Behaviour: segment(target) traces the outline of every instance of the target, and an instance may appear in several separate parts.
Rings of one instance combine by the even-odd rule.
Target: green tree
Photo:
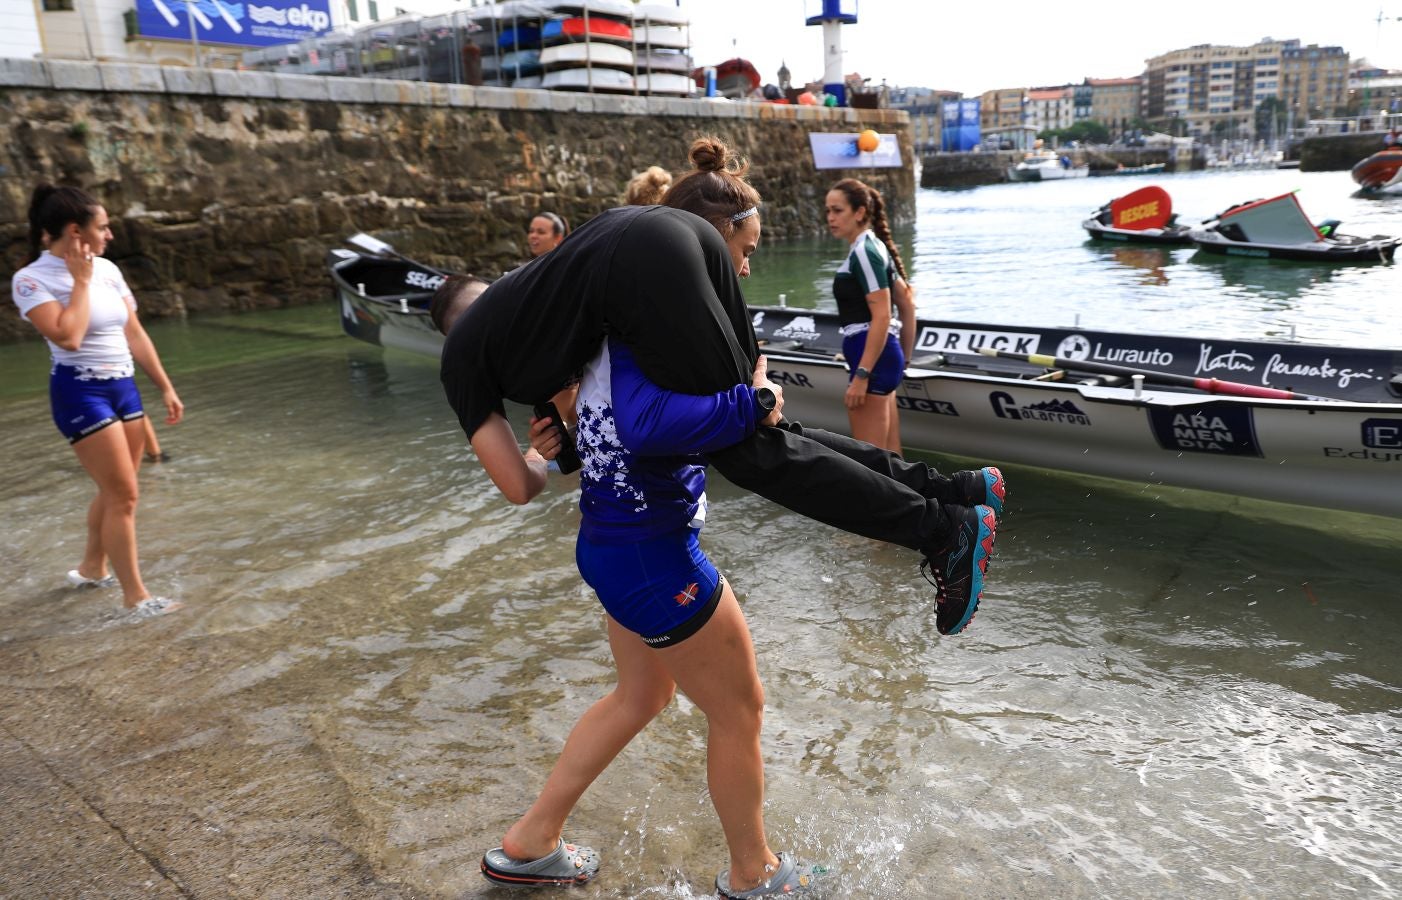
[[[1084,143],[1105,144],[1111,142],[1111,135],[1108,127],[1099,121],[1093,120],[1084,120],[1074,124],[1067,130],[1069,139],[1080,141]]]
[[[1254,112],[1255,120],[1255,131],[1257,136],[1268,138],[1283,135],[1287,112],[1285,103],[1278,97],[1270,96],[1265,98],[1259,103]]]
[[[1093,144],[1103,144],[1110,143],[1111,137],[1109,129],[1103,124],[1094,120],[1084,120],[1064,129],[1048,129],[1039,133],[1038,137],[1049,144],[1054,140],[1061,145],[1074,141]]]

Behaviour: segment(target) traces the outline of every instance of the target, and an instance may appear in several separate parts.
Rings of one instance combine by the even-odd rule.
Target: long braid
[[[873,232],[886,246],[896,269],[903,280],[909,281],[900,253],[891,234],[888,222],[885,214],[883,197],[878,190],[868,186],[868,195],[870,199],[871,225]]]

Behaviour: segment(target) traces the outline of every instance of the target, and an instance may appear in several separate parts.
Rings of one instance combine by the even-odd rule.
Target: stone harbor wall
[[[1316,136],[1304,139],[1298,144],[1298,156],[1301,171],[1326,171],[1349,170],[1356,164],[1369,156],[1386,148],[1384,141],[1385,131]]]
[[[10,278],[27,253],[27,201],[34,185],[42,180],[80,185],[104,203],[113,221],[115,240],[107,255],[121,266],[148,317],[262,308],[324,301],[331,289],[324,265],[326,251],[354,231],[372,232],[407,254],[443,268],[494,276],[523,259],[525,223],[537,209],[556,211],[574,225],[619,202],[628,178],[650,165],[685,172],[690,141],[702,134],[717,134],[751,160],[751,181],[765,198],[763,225],[766,239],[825,233],[821,198],[840,177],[859,176],[883,190],[895,222],[914,220],[914,156],[905,112],[581,94],[454,85],[132,65],[0,59],[0,118],[6,133],[0,165],[0,341],[35,336],[9,299]],[[886,169],[817,170],[808,143],[809,132],[855,132],[868,128],[897,135],[906,166]]]
[[[920,186],[928,188],[963,188],[1007,182],[1006,170],[1022,160],[1027,151],[989,151],[983,152],[940,153],[926,155],[922,159]],[[1114,170],[1118,166],[1128,167],[1164,163],[1168,172],[1203,168],[1202,156],[1189,153],[1176,154],[1169,149],[1131,148],[1067,148],[1057,151],[1070,157],[1075,165],[1088,165],[1092,174]]]

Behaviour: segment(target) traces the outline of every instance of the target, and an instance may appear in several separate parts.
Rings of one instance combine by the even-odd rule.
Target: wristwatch
[[[762,420],[768,417],[775,409],[777,405],[777,397],[772,389],[765,387],[756,388],[755,395],[755,401],[759,411],[759,419]]]
[[[854,378],[869,379],[871,374],[867,368],[859,365],[854,369]]]

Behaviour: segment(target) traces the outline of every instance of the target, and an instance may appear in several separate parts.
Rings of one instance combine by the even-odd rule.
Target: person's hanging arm
[[[908,365],[912,357],[918,329],[916,320],[915,291],[914,286],[899,276],[892,284],[891,294],[901,326],[900,342]]]

